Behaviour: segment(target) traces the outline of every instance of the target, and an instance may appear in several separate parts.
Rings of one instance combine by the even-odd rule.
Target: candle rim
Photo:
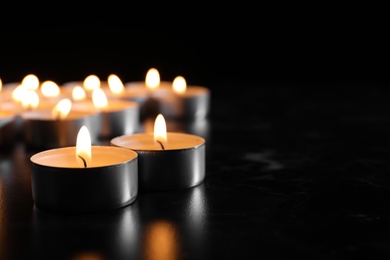
[[[154,134],[152,133],[135,133],[130,135],[126,135],[118,136],[110,140],[111,145],[117,147],[123,147],[123,148],[132,150],[139,153],[146,152],[160,153],[164,152],[165,153],[181,151],[188,150],[198,149],[198,148],[206,145],[206,141],[203,137],[196,135],[187,133],[175,132],[167,132],[168,143],[169,141],[169,135],[175,134],[176,135],[191,136],[195,138],[197,138],[202,141],[197,145],[192,146],[188,147],[176,148],[170,148],[162,150],[146,149],[138,149],[127,147],[126,147],[113,143],[117,140],[134,137],[142,135],[149,136],[154,139]]]
[[[127,163],[131,163],[129,164],[135,163],[138,158],[138,154],[134,150],[125,148],[124,147],[110,146],[96,145],[92,145],[91,147],[92,153],[92,157],[94,149],[112,149],[126,153],[133,155],[129,159],[122,162],[112,164],[108,165],[98,166],[92,166],[84,168],[76,167],[71,167],[55,166],[43,164],[39,162],[40,157],[41,157],[54,152],[57,151],[61,151],[74,150],[74,153],[76,153],[76,146],[72,146],[55,148],[42,151],[35,154],[30,157],[30,162],[41,167],[49,168],[66,169],[72,169],[76,170],[78,169],[86,171],[88,169],[96,169],[107,168],[118,167]]]

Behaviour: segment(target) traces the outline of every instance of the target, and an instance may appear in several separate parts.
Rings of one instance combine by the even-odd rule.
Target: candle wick
[[[161,141],[157,140],[156,140],[160,145],[163,151],[164,150],[165,150],[164,146]]]
[[[84,167],[85,168],[87,168],[87,164],[86,161],[82,156],[78,155],[78,157],[81,157],[79,158],[83,161]]]

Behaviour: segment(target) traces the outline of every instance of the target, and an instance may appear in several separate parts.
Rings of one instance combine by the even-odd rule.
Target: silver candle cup
[[[92,146],[92,159],[97,161],[97,165],[93,164],[84,168],[75,166],[73,161],[76,161],[76,147],[69,147],[53,149],[41,152],[34,155],[30,158],[32,165],[32,195],[36,207],[45,210],[61,212],[95,212],[119,208],[130,204],[136,199],[138,192],[138,155],[133,151],[123,148],[108,146]]]
[[[140,110],[139,106],[136,102],[128,101],[116,100],[111,102],[118,104],[118,109],[106,110],[100,110],[101,121],[100,138],[110,138],[118,136],[123,135],[131,134],[137,132],[140,126]]]
[[[97,113],[90,113],[71,111],[67,117],[63,119],[53,119],[48,115],[49,111],[28,111],[21,114],[22,122],[22,133],[24,141],[28,147],[37,148],[54,148],[68,146],[74,146],[76,143],[77,135],[81,126],[85,125],[90,130],[91,140],[94,144],[98,142],[98,137],[101,119]]]
[[[140,191],[163,191],[180,189],[193,187],[202,183],[205,177],[205,170],[206,166],[205,159],[205,150],[206,144],[204,139],[200,137],[192,135],[179,133],[168,133],[168,138],[175,136],[191,136],[196,140],[196,144],[188,147],[162,150],[151,150],[134,147],[131,144],[131,139],[144,135],[149,136],[141,133],[128,136],[119,136],[111,140],[111,145],[131,149],[138,153],[139,175],[139,187]]]

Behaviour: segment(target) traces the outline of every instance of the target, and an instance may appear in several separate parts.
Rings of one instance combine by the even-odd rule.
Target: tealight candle
[[[137,153],[129,149],[110,146],[92,146],[87,126],[82,126],[77,136],[76,147],[72,146],[43,151],[33,155],[30,159],[32,163],[32,191],[33,199],[37,208],[54,211],[71,212],[93,212],[113,209],[125,206],[130,204],[136,199],[138,192],[138,157]]]
[[[106,86],[107,84],[106,82],[102,82],[98,76],[93,74],[92,74],[88,76],[82,81],[72,81],[64,83],[61,88],[63,89],[65,93],[69,93],[74,87],[79,86],[83,88],[86,94],[86,97],[90,99],[92,98],[92,94],[95,89],[101,88]]]
[[[201,86],[187,86],[185,78],[181,76],[177,76],[172,83],[172,87],[170,92],[167,88],[160,89],[162,90],[156,92],[154,96],[157,104],[157,108],[158,112],[163,114],[167,117],[176,118],[205,118],[209,114],[210,104],[210,92],[208,88]]]
[[[136,133],[132,135],[125,135],[116,137],[111,140],[111,144],[114,146],[127,148],[133,150],[138,153],[139,169],[139,186],[140,190],[149,191],[158,191],[169,190],[193,187],[203,182],[205,175],[205,149],[206,143],[204,138],[195,135],[183,133],[167,132],[164,117],[160,114],[156,117],[154,133]]]
[[[98,114],[92,112],[74,111],[70,110],[72,105],[70,99],[63,99],[51,110],[36,110],[26,111],[20,114],[22,122],[22,134],[27,146],[35,148],[51,148],[75,145],[76,137],[81,126],[84,125],[93,130],[90,135],[93,143],[98,143],[98,130],[100,127],[100,118]]]
[[[74,104],[72,110],[79,111],[84,111],[97,112],[101,118],[101,124],[99,128],[99,137],[104,138],[112,137],[127,134],[131,134],[137,131],[139,127],[140,115],[139,106],[136,102],[121,100],[108,100],[104,92],[101,88],[98,88],[93,91],[92,101],[82,101]]]
[[[17,87],[22,85],[27,89],[36,91],[39,87],[40,82],[37,76],[33,74],[29,74],[24,77],[22,81],[18,82],[12,82],[3,84],[3,87],[1,95],[2,97],[2,101],[8,101],[12,99],[13,99],[14,92]]]
[[[155,68],[151,68],[147,71],[146,76],[144,81],[134,81],[125,83],[122,93],[118,93],[121,98],[129,99],[137,102],[140,104],[141,112],[141,117],[144,118],[151,114],[156,116],[156,105],[153,97],[156,90],[167,87],[171,85],[169,82],[160,80],[160,76],[159,71]],[[112,93],[115,90],[112,88]],[[110,89],[111,87],[109,83]]]
[[[118,76],[114,74],[110,74],[108,77],[106,86],[101,87],[104,91],[108,98],[118,98],[132,101],[136,102],[141,106],[147,101],[149,89],[146,87],[126,87]]]

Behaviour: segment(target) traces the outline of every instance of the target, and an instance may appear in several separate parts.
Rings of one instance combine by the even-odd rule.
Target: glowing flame
[[[27,89],[36,90],[39,88],[39,80],[37,76],[33,74],[27,74],[23,79],[21,83],[21,85],[23,85],[27,87]]]
[[[91,137],[88,129],[86,126],[82,126],[79,131],[77,136],[76,145],[76,158],[78,162],[81,167],[86,167],[90,164],[92,159],[91,148]]]
[[[37,93],[33,90],[29,89],[25,89],[22,94],[23,94],[23,96],[21,100],[22,107],[25,109],[34,109],[38,107],[39,103],[39,97]]]
[[[80,86],[75,86],[72,91],[72,99],[76,101],[85,100],[86,98],[86,93],[84,89]]]
[[[14,101],[21,102],[23,98],[25,90],[26,92],[27,90],[27,88],[25,86],[21,85],[17,86],[12,92],[12,98]]]
[[[93,91],[92,96],[93,102],[95,107],[99,109],[107,107],[108,103],[107,97],[102,89],[98,88]]]
[[[65,119],[68,115],[71,109],[72,105],[71,100],[69,99],[61,99],[52,110],[52,115],[54,118]]]
[[[123,92],[124,90],[124,86],[122,82],[118,76],[113,74],[112,74],[108,76],[108,84],[111,91],[115,94],[119,94]]]
[[[41,88],[40,89],[43,96],[48,97],[57,97],[60,93],[60,89],[58,85],[54,82],[49,80],[47,81],[45,81],[41,84]]]
[[[2,81],[0,77],[0,93],[2,89]]]
[[[150,68],[146,75],[145,83],[148,89],[156,89],[160,84],[160,76],[158,70],[154,68]]]
[[[163,144],[167,142],[167,136],[166,123],[164,117],[160,113],[156,118],[154,126],[154,139],[155,141]]]
[[[172,84],[172,87],[175,93],[182,94],[184,94],[186,91],[187,86],[186,81],[183,76],[177,76],[174,80]]]
[[[99,78],[95,75],[90,75],[86,77],[83,83],[83,87],[87,90],[89,90],[91,91],[95,89],[100,88],[101,83]]]

